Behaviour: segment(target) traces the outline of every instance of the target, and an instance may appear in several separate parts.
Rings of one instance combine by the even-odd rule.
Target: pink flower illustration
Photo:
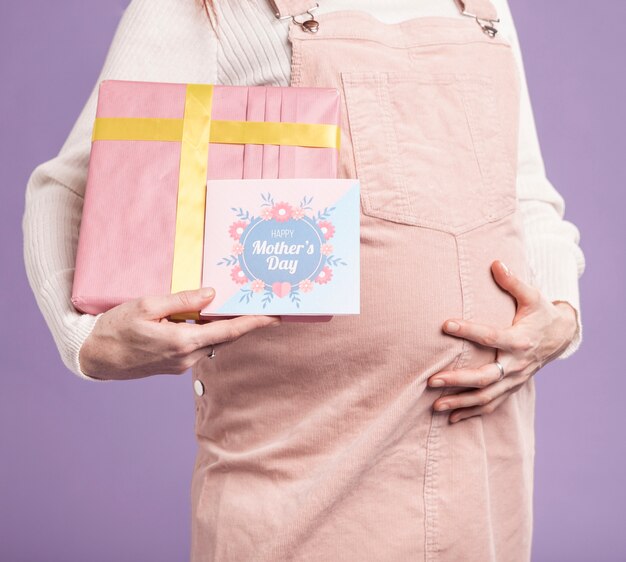
[[[327,221],[320,221],[319,220],[318,225],[324,235],[325,239],[327,240],[333,237],[335,230],[335,228],[331,222]]]
[[[232,252],[234,255],[238,255],[242,254],[244,250],[244,246],[240,243],[235,243],[232,248]]]
[[[234,282],[238,284],[244,284],[249,281],[248,280],[244,273],[238,265],[235,265],[231,270],[231,277]]]
[[[327,256],[333,253],[333,246],[329,244],[323,244],[320,249],[320,250],[322,254]]]
[[[251,288],[253,292],[258,293],[264,290],[265,286],[265,284],[262,280],[258,279],[256,279],[251,283]]]
[[[273,217],[273,211],[270,207],[266,207],[261,210],[261,218],[264,220],[271,220]]]
[[[302,292],[307,293],[313,290],[314,285],[313,284],[309,279],[305,279],[299,283],[299,287]]]
[[[315,280],[316,283],[321,284],[325,284],[331,281],[333,273],[331,268],[327,266],[324,266],[321,272],[320,272]]]
[[[284,202],[280,202],[275,205],[272,210],[273,212],[273,218],[279,222],[285,222],[291,218],[292,212],[292,208],[289,204]]]
[[[234,240],[238,241],[241,235],[248,224],[246,221],[236,221],[230,226],[229,230],[229,234]]]
[[[292,218],[296,220],[300,220],[301,219],[305,216],[305,212],[303,208],[299,207],[296,208],[292,210]]]

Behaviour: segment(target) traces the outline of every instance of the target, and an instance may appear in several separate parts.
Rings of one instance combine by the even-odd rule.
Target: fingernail
[[[500,263],[505,272],[505,273],[508,277],[511,273],[508,267],[501,261],[500,262]]]
[[[214,289],[209,287],[210,288],[203,288],[201,292],[201,297],[205,299],[211,298],[213,297],[215,293]]]
[[[438,411],[445,410],[449,408],[449,403],[445,402],[441,403],[439,403],[436,407],[436,408]]]
[[[430,384],[433,387],[439,387],[444,386],[445,382],[443,379],[433,379]]]
[[[270,327],[276,327],[281,325],[282,323],[282,321],[281,320],[277,320],[269,324]]]
[[[452,321],[450,321],[446,323],[446,330],[450,332],[455,332],[459,330],[460,329],[460,325],[456,322]]]

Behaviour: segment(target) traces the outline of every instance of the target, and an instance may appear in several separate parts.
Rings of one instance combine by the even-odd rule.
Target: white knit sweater
[[[108,79],[237,85],[289,85],[291,46],[287,38],[288,20],[275,19],[267,0],[217,0],[218,34],[213,31],[197,0],[132,0],[119,25],[98,80]],[[97,99],[97,83],[57,157],[38,166],[29,178],[23,222],[25,264],[29,282],[66,366],[84,380],[101,381],[83,374],[78,359],[81,346],[90,333],[98,317],[78,313],[71,304],[70,298],[90,147],[90,139]],[[577,310],[579,321],[576,337],[559,358],[563,359],[575,352],[582,339],[578,281],[585,268],[584,254],[578,244],[580,236],[577,227],[564,219],[564,200],[546,178],[527,89],[516,32],[506,0],[493,0],[500,17],[500,34],[512,43],[522,74],[521,122],[519,152],[518,196],[523,216],[529,256],[539,287],[549,299],[567,301]],[[388,23],[424,16],[462,17],[452,0],[320,0],[319,14],[341,9],[363,10]]]

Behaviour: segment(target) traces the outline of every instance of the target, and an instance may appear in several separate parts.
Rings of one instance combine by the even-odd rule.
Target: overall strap
[[[318,3],[314,0],[268,0],[276,17],[281,19],[289,17],[293,17],[304,14],[311,11],[317,7]]]
[[[315,0],[268,0],[276,17],[280,19],[290,18],[296,23],[305,31],[313,33],[318,32],[319,24],[314,18],[313,12],[319,5]]]
[[[495,8],[490,0],[454,0],[463,15],[475,18],[477,22],[486,34],[493,38],[496,34],[497,30],[494,26],[495,23],[500,21]]]

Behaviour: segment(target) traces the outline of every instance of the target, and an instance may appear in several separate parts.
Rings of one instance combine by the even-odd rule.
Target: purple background
[[[0,210],[2,357],[0,406],[0,559],[4,561],[187,561],[189,549],[189,490],[195,450],[192,387],[188,376],[162,376],[124,383],[85,383],[65,370],[28,286],[22,261],[21,224],[25,183],[34,166],[56,154],[94,84],[126,0],[3,1],[0,5],[2,69],[0,147],[3,195]],[[624,343],[624,212],[626,179],[623,165],[625,112],[623,23],[626,19],[626,4],[621,0],[607,0],[590,3],[561,0],[511,0],[526,62],[527,74],[548,174],[567,202],[566,217],[579,227],[588,267],[581,281],[584,329],[583,347],[571,359],[550,363],[537,376],[538,391],[534,561],[626,561],[624,464],[626,452],[622,411],[626,385],[617,351]]]

